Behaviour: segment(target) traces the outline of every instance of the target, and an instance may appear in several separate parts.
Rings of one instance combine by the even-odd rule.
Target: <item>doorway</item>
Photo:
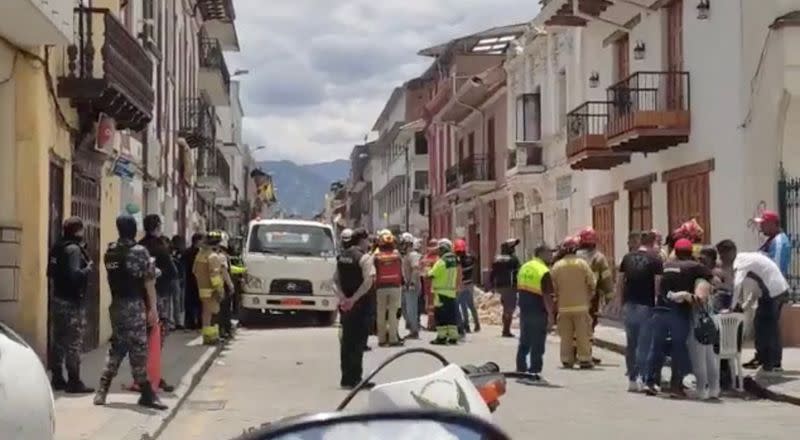
[[[61,237],[62,228],[64,217],[64,167],[58,163],[51,161],[49,167],[49,212],[48,235],[48,253]],[[51,355],[53,336],[53,331],[51,318],[53,315],[53,306],[50,300],[53,294],[52,287],[48,276],[48,303],[47,326],[48,331],[47,336],[47,347],[48,359]]]
[[[101,189],[98,181],[81,173],[78,168],[73,167],[72,174],[72,192],[71,209],[72,215],[79,217],[83,220],[86,249],[90,259],[97,265],[100,261],[100,235]],[[87,309],[86,314],[87,323],[83,346],[85,351],[89,351],[99,346],[99,313],[100,301],[99,270],[93,270],[90,274],[87,287],[86,302]]]

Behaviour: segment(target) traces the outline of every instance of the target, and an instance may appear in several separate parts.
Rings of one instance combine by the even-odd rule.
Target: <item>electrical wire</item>
[[[7,83],[12,80],[15,74],[16,67],[19,55],[19,54],[16,50],[13,57],[12,64],[12,65],[6,78],[0,80],[0,85],[3,85]]]

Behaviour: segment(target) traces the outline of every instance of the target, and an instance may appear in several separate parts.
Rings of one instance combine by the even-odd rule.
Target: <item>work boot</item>
[[[437,338],[431,341],[430,343],[433,345],[446,345],[448,344],[448,340],[445,338],[441,337],[437,337]]]
[[[86,394],[93,393],[96,389],[88,387],[79,379],[75,380],[71,380],[67,383],[65,388],[65,392],[69,394]]]
[[[94,405],[100,406],[105,405],[108,392],[110,386],[110,382],[106,382],[101,379],[100,385],[95,394],[93,401]]]
[[[64,390],[67,384],[66,380],[65,380],[62,371],[52,371],[52,375],[51,384],[54,391],[59,391]]]
[[[589,370],[595,368],[595,364],[592,362],[580,362],[579,364],[579,368],[582,370]]]
[[[511,327],[512,319],[514,318],[507,316],[509,315],[504,315],[502,319],[503,319],[503,331],[502,336],[507,338],[511,338],[515,337],[515,335],[511,333]]]
[[[168,407],[162,403],[158,397],[154,392],[152,387],[149,381],[145,381],[139,384],[139,388],[141,393],[140,397],[137,403],[141,406],[158,410],[166,410]]]
[[[743,364],[742,367],[746,369],[758,369],[761,365],[761,363],[757,358],[753,358],[753,359]]]
[[[481,327],[480,323],[476,321],[474,328],[474,332],[477,333],[481,331]]]
[[[167,392],[173,392],[175,389],[175,387],[166,383],[164,379],[162,378],[159,383],[159,388],[164,391]]]

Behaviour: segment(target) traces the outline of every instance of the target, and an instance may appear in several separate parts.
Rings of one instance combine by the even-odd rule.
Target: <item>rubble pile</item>
[[[502,325],[502,306],[500,294],[493,294],[490,292],[485,292],[480,289],[475,289],[475,300],[478,313],[481,324],[486,325]],[[517,308],[514,314],[514,318],[512,322],[512,328],[519,328],[519,309]]]

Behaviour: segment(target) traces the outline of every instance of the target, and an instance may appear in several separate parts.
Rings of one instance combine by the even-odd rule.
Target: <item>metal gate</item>
[[[778,200],[779,212],[783,229],[788,236],[792,247],[791,254],[791,259],[787,282],[788,281],[791,287],[792,298],[794,302],[800,302],[800,178],[787,177],[782,171],[781,176],[778,182]]]
[[[96,268],[100,266],[100,235],[101,191],[99,182],[80,173],[79,168],[73,168],[72,179],[72,189],[71,212],[73,216],[78,216],[83,220],[85,240],[89,256],[95,263]],[[99,313],[100,299],[99,270],[92,271],[89,277],[87,292],[87,324],[83,347],[86,352],[99,346]]]
[[[52,161],[49,167],[49,199],[48,197],[49,209],[48,240],[48,252],[61,237],[63,219],[64,195],[64,170],[62,166]],[[47,338],[47,352],[49,357],[52,349],[51,344],[53,337],[53,333],[51,318],[53,315],[52,305],[50,301],[52,297],[52,287],[48,278],[48,304],[47,327],[48,331]]]

